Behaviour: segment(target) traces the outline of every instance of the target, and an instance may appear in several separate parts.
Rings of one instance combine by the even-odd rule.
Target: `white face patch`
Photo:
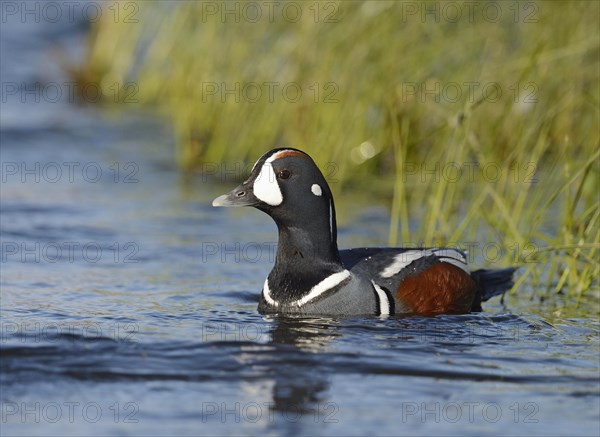
[[[311,190],[313,194],[317,196],[321,196],[322,195],[322,191],[321,187],[317,184],[314,184],[311,186]]]
[[[283,201],[282,194],[274,172],[272,166],[272,162],[287,153],[292,152],[292,150],[284,149],[272,155],[266,159],[254,183],[254,195],[260,200],[272,206],[279,206]],[[258,162],[252,167],[252,172],[253,172]]]
[[[260,200],[269,205],[274,206],[280,205],[283,200],[282,194],[271,163],[272,157],[265,161],[261,169],[259,174],[254,182],[254,195]]]

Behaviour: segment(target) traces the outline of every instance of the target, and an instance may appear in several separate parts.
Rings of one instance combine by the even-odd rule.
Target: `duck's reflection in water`
[[[328,358],[328,351],[333,341],[340,335],[338,329],[339,321],[327,318],[300,318],[299,317],[271,317],[270,345],[274,346],[270,357],[265,368],[270,380],[270,409],[274,412],[289,418],[299,417],[310,418],[321,422],[337,408],[328,399],[328,391],[330,384],[330,376]]]

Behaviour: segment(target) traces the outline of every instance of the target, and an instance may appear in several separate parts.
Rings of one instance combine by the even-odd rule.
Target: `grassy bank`
[[[498,259],[480,251],[481,264],[522,264],[519,286],[527,283],[541,293],[564,293],[576,298],[597,294],[599,266],[599,95],[600,38],[598,2],[477,2],[474,7],[461,2],[237,2],[150,2],[138,2],[118,19],[107,13],[91,30],[88,62],[73,72],[81,80],[99,82],[105,89],[118,84],[120,102],[155,107],[176,128],[178,161],[184,170],[203,170],[216,163],[250,162],[273,146],[294,146],[308,151],[326,172],[336,194],[346,189],[368,190],[388,200],[391,208],[390,244],[450,244],[484,240],[507,248]]]

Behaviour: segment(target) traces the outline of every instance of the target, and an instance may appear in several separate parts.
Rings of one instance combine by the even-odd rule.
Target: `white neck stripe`
[[[343,270],[343,271],[335,273],[327,277],[317,284],[304,296],[302,298],[292,302],[289,305],[300,307],[328,291],[337,286],[346,279],[350,277],[351,273],[347,270]],[[275,307],[279,307],[279,302],[272,298],[270,289],[268,283],[268,277],[265,281],[263,288],[263,297],[268,304]]]
[[[263,296],[266,302],[270,305],[277,307],[280,304],[272,298],[270,294],[270,291],[268,283],[268,278],[267,278],[264,283],[263,290]]]
[[[300,307],[305,304],[316,298],[325,292],[328,291],[338,285],[347,278],[351,276],[350,272],[347,270],[343,270],[343,271],[335,273],[331,275],[324,279],[313,287],[310,292],[300,299],[293,302],[292,301],[292,305],[296,305]]]
[[[380,315],[384,316],[390,314],[390,302],[388,297],[384,290],[380,287],[373,281],[371,281],[377,294],[379,298],[379,311]]]

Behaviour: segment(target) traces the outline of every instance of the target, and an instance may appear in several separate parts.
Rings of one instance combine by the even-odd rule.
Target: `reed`
[[[389,243],[436,245],[482,241],[499,244],[503,250],[497,259],[475,248],[475,264],[521,264],[519,287],[529,287],[538,295],[598,299],[599,240],[599,68],[600,34],[597,24],[600,7],[598,2],[480,2],[471,14],[461,2],[449,9],[444,2],[294,2],[294,11],[301,10],[301,19],[282,2],[272,15],[264,2],[253,11],[240,2],[152,2],[137,2],[137,23],[116,22],[109,16],[93,25],[88,59],[74,74],[104,84],[135,82],[137,104],[155,108],[175,127],[178,160],[183,170],[201,170],[206,163],[251,162],[269,147],[296,146],[311,154],[331,178],[334,192],[356,189],[373,193],[391,204]]]

